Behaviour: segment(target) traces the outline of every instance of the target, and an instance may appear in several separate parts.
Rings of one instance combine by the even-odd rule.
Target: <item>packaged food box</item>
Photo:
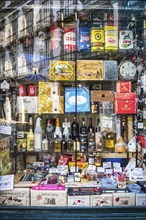
[[[88,195],[84,196],[80,195],[82,196],[71,196],[73,195],[70,196],[69,194],[68,199],[68,206],[82,206],[82,207],[86,206],[90,206],[90,196]]]
[[[122,192],[124,193],[113,193],[113,205],[116,206],[135,206],[135,193],[126,193]]]
[[[30,206],[30,189],[28,188],[14,188],[13,190],[7,191],[2,191],[0,194],[0,205],[3,206]]]
[[[114,26],[105,26],[105,50],[118,50],[118,27]]]
[[[104,65],[103,60],[77,60],[77,80],[84,80],[82,81],[89,80],[103,80],[104,78]]]
[[[96,195],[91,195],[91,206],[99,206],[97,207],[101,206],[99,207],[104,206],[112,206],[113,204],[113,196],[114,195],[110,194],[106,193],[108,194]]]
[[[128,81],[123,82],[125,81],[120,81],[116,83],[116,92],[119,93],[131,93],[131,83],[132,82]]]
[[[115,113],[120,114],[136,114],[136,93],[116,93],[115,98]]]
[[[31,188],[31,206],[67,206],[67,190],[32,190]]]
[[[118,78],[118,65],[117,61],[105,60],[104,63],[104,79],[107,80],[117,80]]]
[[[123,30],[119,31],[119,49],[125,49],[123,50],[133,49],[133,31],[129,30]]]

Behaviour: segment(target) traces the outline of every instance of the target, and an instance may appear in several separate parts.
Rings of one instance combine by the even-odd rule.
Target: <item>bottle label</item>
[[[106,140],[105,142],[105,146],[108,148],[114,148],[114,140]]]
[[[43,134],[35,134],[35,151],[41,151],[42,135]]]

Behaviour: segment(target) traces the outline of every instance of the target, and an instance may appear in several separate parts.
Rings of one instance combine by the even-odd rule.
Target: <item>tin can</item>
[[[72,52],[76,50],[76,30],[74,25],[69,25],[71,26],[65,26],[64,29],[64,48],[65,52]]]
[[[90,26],[81,26],[79,27],[79,31],[78,46],[78,50],[81,51],[89,51],[90,49]]]
[[[26,86],[22,84],[19,84],[18,89],[18,95],[21,96],[26,96]]]
[[[104,30],[100,28],[96,27],[93,27],[92,26],[90,35],[91,39],[91,52],[97,51],[104,50],[104,43],[105,41],[104,38],[105,40],[104,35]]]
[[[36,85],[29,85],[28,88],[28,96],[36,96]]]

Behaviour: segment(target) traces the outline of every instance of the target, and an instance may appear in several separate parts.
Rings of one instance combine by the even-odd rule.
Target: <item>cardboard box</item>
[[[140,194],[136,194],[136,206],[146,206],[146,194],[144,193],[145,194],[141,193],[142,194],[138,193]]]
[[[56,60],[52,61],[51,59],[50,64],[50,80],[56,81],[56,80],[60,81],[64,80],[62,81],[71,80],[75,80],[75,62],[73,61],[54,61]]]
[[[99,206],[97,207],[102,206],[112,206],[113,204],[113,195],[111,194],[103,194],[101,195],[91,195],[91,200],[90,198],[91,202],[91,206]]]
[[[91,102],[109,102],[107,101],[111,102],[114,101],[114,92],[112,91],[108,91],[104,90],[100,91],[96,90],[92,90],[91,93]]]
[[[31,206],[67,206],[67,190],[59,190],[61,191],[57,190],[32,190],[31,188]]]
[[[82,206],[82,207],[86,206],[90,206],[90,196],[88,195],[84,196],[68,196],[68,206]]]
[[[39,82],[39,89],[38,94],[41,98],[42,96],[46,99],[49,97],[60,96],[60,93],[61,87],[60,83],[56,82]]]
[[[89,80],[103,80],[104,78],[104,64],[102,60],[77,60],[77,80],[84,80],[82,81]]]
[[[120,81],[116,83],[116,92],[119,93],[131,93],[131,82],[129,81],[124,81],[126,82]]]
[[[30,189],[26,188],[15,188],[11,191],[4,191],[0,193],[0,205],[3,206],[30,206]]]
[[[135,206],[135,193],[113,193],[113,206]]]
[[[116,93],[115,96],[115,113],[120,114],[136,114],[136,93]]]

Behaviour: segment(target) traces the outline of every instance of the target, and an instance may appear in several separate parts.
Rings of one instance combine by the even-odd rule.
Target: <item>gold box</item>
[[[45,98],[52,97],[55,95],[58,95],[59,97],[60,93],[60,87],[61,89],[60,83],[54,82],[39,82],[39,92],[38,92],[39,94],[37,95],[42,96]]]
[[[55,80],[59,81],[63,81],[70,80],[72,81],[75,80],[75,62],[73,61],[54,61],[56,60],[52,61],[51,59],[50,64],[50,80],[57,81]]]
[[[110,102],[114,101],[114,92],[112,91],[108,91],[104,90],[100,91],[96,90],[92,90],[91,93],[91,102],[105,102],[110,101]]]
[[[103,80],[104,78],[104,62],[101,60],[77,60],[77,80]]]

